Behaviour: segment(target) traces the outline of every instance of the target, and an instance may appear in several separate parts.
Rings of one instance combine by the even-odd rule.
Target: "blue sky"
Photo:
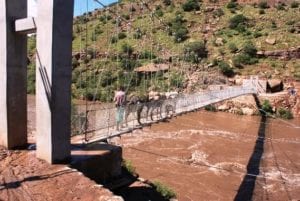
[[[74,16],[80,15],[88,11],[91,11],[95,9],[96,8],[100,8],[101,6],[101,5],[93,0],[75,0],[74,11]],[[28,0],[28,10],[29,16],[36,16],[36,1],[38,0]],[[111,3],[118,1],[116,0],[98,0],[105,5],[107,5]]]
[[[75,0],[74,13],[75,16],[85,13],[85,12],[94,10],[95,8],[99,8],[102,6],[93,0]],[[98,0],[105,5],[107,5],[111,3],[118,1],[116,0]]]

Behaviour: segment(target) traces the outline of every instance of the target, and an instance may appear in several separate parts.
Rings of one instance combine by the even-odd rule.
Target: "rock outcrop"
[[[258,51],[257,54],[258,56],[263,57],[267,57],[276,58],[284,60],[289,60],[293,58],[293,59],[298,58],[300,58],[300,46],[298,47],[294,47],[287,50],[283,50],[267,51]]]

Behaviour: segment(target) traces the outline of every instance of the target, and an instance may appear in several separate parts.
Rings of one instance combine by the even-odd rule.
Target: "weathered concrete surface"
[[[15,21],[15,31],[20,33],[27,34],[33,33],[36,32],[36,23],[34,18],[33,17],[29,17],[29,18],[20,19]]]
[[[71,166],[77,169],[82,172],[87,176],[98,182],[102,183],[108,180],[121,175],[122,153],[122,148],[118,146],[114,146],[109,144],[96,144],[92,144],[84,145],[79,148],[72,151],[72,159]]]
[[[37,118],[37,156],[51,163],[61,162],[70,158],[70,122],[71,100],[71,72],[72,32],[73,14],[74,0],[49,0],[47,1],[38,1],[37,10],[38,8],[37,21],[37,66],[36,70]]]
[[[27,65],[27,35],[20,35],[15,33],[14,24],[15,20],[27,17],[27,2],[23,0],[4,0],[0,2],[0,77],[0,144],[10,149],[13,148],[23,146],[27,143],[27,113],[26,109],[27,105],[26,95]]]

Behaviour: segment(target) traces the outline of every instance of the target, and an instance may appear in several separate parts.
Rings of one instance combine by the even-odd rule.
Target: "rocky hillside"
[[[231,1],[211,0],[207,1],[191,0],[123,0],[104,9],[86,13],[74,19],[73,50],[73,94],[75,98],[86,98],[90,100],[110,101],[113,91],[119,85],[125,85],[129,92],[144,94],[151,88],[159,91],[178,90],[191,91],[206,87],[210,84],[227,83],[227,78],[236,75],[246,75],[257,74],[263,77],[271,78],[275,77],[300,79],[300,10],[299,1],[268,1]],[[151,63],[168,65],[167,70],[154,69],[150,70],[136,70]],[[35,47],[33,42],[28,46],[31,50]],[[29,92],[33,92],[33,88],[29,87]],[[32,78],[33,69],[29,74]]]

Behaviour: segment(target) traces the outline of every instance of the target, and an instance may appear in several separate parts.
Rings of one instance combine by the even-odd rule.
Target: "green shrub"
[[[277,29],[277,25],[275,21],[272,21],[271,24],[271,28],[275,29],[276,27]]]
[[[224,15],[224,11],[220,8],[217,9],[213,11],[213,16],[216,17],[220,17]]]
[[[132,46],[126,43],[122,45],[121,48],[123,53],[130,55],[132,54],[134,50]]]
[[[127,37],[126,33],[122,32],[119,32],[121,33],[118,33],[118,39],[123,39]]]
[[[248,26],[248,18],[246,17],[242,14],[240,14],[233,16],[229,21],[229,28],[234,29],[240,32],[244,32]]]
[[[269,101],[270,100],[264,100],[262,105],[261,108],[264,113],[271,113],[272,115],[273,112],[272,107]]]
[[[123,166],[130,174],[135,175],[136,175],[136,168],[133,166],[132,161],[128,160],[123,160],[122,164],[122,168]]]
[[[234,71],[233,70],[228,63],[227,63],[223,61],[219,61],[218,64],[218,66],[222,73],[223,74],[226,76],[231,77],[234,75]]]
[[[256,58],[254,58],[247,54],[243,53],[236,55],[233,59],[233,65],[238,68],[244,67],[243,66],[243,64],[248,65],[252,65],[258,62],[258,59]]]
[[[178,73],[171,73],[169,81],[170,81],[170,87],[173,88],[171,87],[179,88],[183,87],[183,85],[184,79],[182,75]]]
[[[262,36],[262,33],[260,32],[256,32],[258,31],[254,32],[253,36],[255,37],[253,38],[258,38]]]
[[[188,29],[185,27],[181,27],[175,31],[174,34],[174,41],[178,43],[179,43],[186,40],[187,38],[188,33]]]
[[[167,6],[171,5],[172,1],[173,0],[163,0],[164,5]]]
[[[238,3],[234,1],[231,1],[225,6],[229,9],[236,9],[238,7]]]
[[[295,1],[294,0],[291,4],[291,8],[298,8],[299,6],[299,2]]]
[[[185,11],[188,12],[195,10],[200,10],[200,5],[198,0],[188,0],[182,5],[182,9]]]
[[[185,25],[184,22],[186,21],[181,14],[177,14],[176,17],[169,22],[168,23],[169,27],[168,34],[174,36],[174,41],[178,43],[181,42],[182,42],[187,39],[188,35],[188,30]]]
[[[246,55],[247,54],[252,57],[256,57],[257,50],[255,46],[250,42],[249,42],[243,47],[243,51]]]
[[[231,53],[236,53],[238,50],[238,48],[235,43],[230,43],[229,42],[228,47]]]
[[[195,63],[199,63],[201,59],[202,58],[206,58],[207,56],[207,50],[204,42],[202,41],[194,41],[196,42],[191,42],[185,45],[184,49],[185,59],[187,61]]]
[[[283,108],[279,108],[277,112],[277,116],[280,118],[285,119],[293,119],[293,115],[290,110]]]
[[[158,7],[155,11],[155,13],[158,17],[162,17],[164,14],[161,8],[162,7]]]
[[[130,15],[126,14],[123,14],[122,17],[127,20],[131,19],[130,18]]]
[[[131,70],[141,65],[138,61],[130,59],[124,58],[126,59],[122,59],[120,65],[121,65],[121,69],[122,68],[125,70]]]
[[[160,193],[163,198],[168,200],[174,198],[176,198],[176,194],[172,189],[158,181],[155,181],[152,183],[158,193]]]
[[[204,108],[206,111],[217,112],[217,110],[215,106],[211,104],[210,105],[206,105]]]
[[[118,41],[118,37],[116,36],[112,36],[111,41],[112,45],[113,43],[117,43]]]
[[[269,6],[267,2],[268,1],[262,1],[258,3],[258,7],[261,9],[265,9],[269,8]]]
[[[140,58],[141,59],[155,59],[156,58],[156,54],[155,56],[154,53],[148,50],[145,50],[141,53]]]

